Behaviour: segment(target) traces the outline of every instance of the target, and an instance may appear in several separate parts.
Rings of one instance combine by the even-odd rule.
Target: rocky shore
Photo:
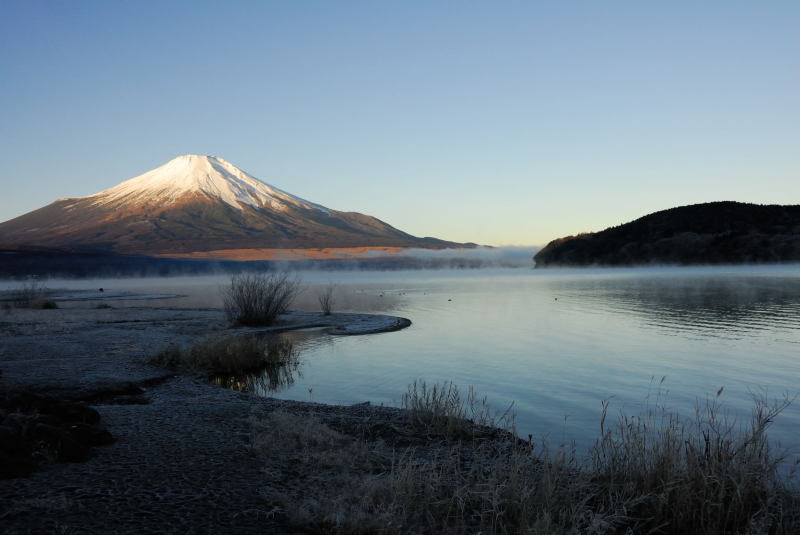
[[[167,344],[186,344],[203,336],[229,336],[232,332],[217,309],[84,309],[0,310],[0,456],[8,469],[0,483],[0,533],[68,533],[334,533],[338,534],[407,533],[800,533],[800,499],[793,484],[781,476],[781,457],[773,454],[764,431],[785,405],[762,405],[750,426],[738,430],[710,412],[701,433],[671,415],[667,425],[622,417],[600,439],[589,462],[576,457],[574,449],[549,446],[546,440],[523,439],[490,425],[499,421],[462,397],[449,385],[412,384],[403,399],[407,410],[371,406],[367,401],[347,407],[263,398],[215,386],[191,367],[178,374],[146,363]],[[388,316],[293,314],[272,330],[313,327],[348,334],[400,328],[408,321]],[[654,425],[660,438],[654,445],[641,428]]]
[[[0,481],[0,524],[4,533],[301,533],[306,530],[287,519],[282,502],[291,489],[313,484],[313,469],[297,462],[297,452],[282,446],[271,456],[257,455],[253,445],[252,423],[270,414],[291,415],[299,420],[311,419],[347,440],[366,439],[388,455],[398,447],[426,441],[410,432],[402,410],[364,405],[341,407],[268,399],[216,387],[200,376],[165,374],[165,370],[144,363],[149,356],[167,343],[187,343],[197,336],[231,332],[219,310],[152,309],[146,308],[15,310],[0,311],[0,389],[6,402],[2,425],[26,420],[30,434],[18,433],[24,440],[38,441],[49,432],[61,443],[87,444],[37,465],[37,471]],[[284,317],[278,329],[317,327],[345,335],[403,328],[409,321],[388,316],[298,313]]]

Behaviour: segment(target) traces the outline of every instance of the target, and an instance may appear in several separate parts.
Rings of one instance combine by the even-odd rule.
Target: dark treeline
[[[157,258],[137,255],[129,255],[92,251],[72,251],[49,249],[0,249],[0,279],[22,279],[31,277],[48,278],[97,278],[175,276],[287,269],[350,270],[354,269],[383,270],[449,268],[481,268],[486,262],[480,258],[461,258],[453,256],[431,257],[397,256],[387,257],[373,257],[357,259],[286,261],[235,261]]]
[[[0,278],[52,277],[81,278],[186,275],[210,273],[217,271],[233,270],[239,263],[235,262],[215,262],[158,258],[134,255],[121,255],[112,253],[51,250],[26,250],[0,250]]]
[[[800,205],[761,205],[733,202],[714,202],[674,208],[653,213],[631,222],[594,233],[588,233],[554,240],[533,257],[537,267],[558,266],[617,266],[659,264],[723,264],[800,262]]]

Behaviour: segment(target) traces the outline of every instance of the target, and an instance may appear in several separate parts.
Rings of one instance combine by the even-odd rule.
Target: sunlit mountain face
[[[44,207],[0,224],[0,247],[32,246],[98,249],[124,253],[155,254],[187,253],[217,250],[346,247],[397,247],[438,248],[472,246],[430,238],[419,238],[401,231],[374,217],[354,212],[342,212],[305,200],[257,179],[222,158],[212,156],[187,155],[176,158],[159,167],[88,197],[59,199]]]

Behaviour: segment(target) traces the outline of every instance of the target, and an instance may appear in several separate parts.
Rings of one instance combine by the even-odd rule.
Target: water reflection
[[[293,385],[296,377],[302,377],[301,368],[301,362],[298,356],[300,348],[305,345],[304,341],[319,337],[319,333],[314,333],[310,331],[298,331],[276,335],[272,334],[238,337],[245,340],[258,340],[258,345],[264,357],[262,364],[256,372],[227,374],[217,373],[210,377],[213,384],[241,392],[251,392],[264,396],[285,390]],[[229,347],[227,358],[234,358],[238,355],[231,355],[229,351],[237,349]]]
[[[289,362],[267,366],[260,372],[256,374],[236,375],[217,375],[210,377],[213,384],[241,392],[252,392],[262,396],[266,396],[272,393],[279,392],[294,384],[295,376],[302,377],[299,360],[295,359]]]
[[[463,386],[473,385],[497,407],[515,403],[518,431],[577,441],[581,452],[596,438],[600,400],[613,399],[612,407],[634,414],[649,393],[649,377],[668,375],[670,409],[692,416],[696,402],[724,386],[727,406],[745,420],[752,405],[750,392],[768,388],[770,396],[796,392],[800,368],[800,268],[796,266],[744,266],[711,268],[667,268],[584,270],[495,270],[395,272],[303,273],[309,287],[297,304],[300,309],[319,310],[316,288],[334,282],[338,287],[336,311],[387,313],[410,318],[414,325],[401,331],[370,336],[330,337],[317,330],[281,334],[292,341],[302,360],[294,365],[249,376],[216,378],[217,384],[273,397],[342,404],[369,402],[394,406],[412,380],[453,381]],[[123,281],[86,281],[87,287],[190,295],[166,306],[215,306],[219,286],[230,277],[200,278]],[[770,436],[799,452],[800,402],[786,409],[770,432]],[[155,306],[163,303],[141,302],[133,306]]]
[[[736,340],[751,336],[761,331],[772,331],[776,329],[797,329],[800,325],[800,281],[795,277],[768,278],[762,277],[683,277],[673,278],[650,277],[644,278],[573,279],[555,282],[556,291],[565,296],[562,301],[565,305],[607,313],[639,318],[647,326],[669,334],[684,336],[715,337]]]

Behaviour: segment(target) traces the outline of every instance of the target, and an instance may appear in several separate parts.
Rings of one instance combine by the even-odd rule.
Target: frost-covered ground
[[[409,320],[385,315],[339,313],[328,316],[313,312],[293,312],[283,315],[275,327],[249,328],[231,328],[222,312],[217,309],[142,308],[68,308],[48,310],[10,309],[0,312],[0,336],[4,339],[0,348],[0,367],[5,385],[27,386],[32,385],[65,388],[84,387],[116,381],[138,381],[164,374],[163,370],[146,365],[144,361],[160,349],[170,344],[187,345],[198,338],[216,334],[227,334],[251,332],[277,332],[296,329],[318,328],[322,333],[357,335],[396,330],[409,325]]]
[[[144,392],[134,403],[129,396],[111,397],[95,403],[103,424],[117,440],[111,445],[93,448],[88,462],[51,464],[28,477],[0,480],[0,520],[4,533],[98,533],[187,532],[278,533],[294,531],[276,509],[279,498],[288,494],[290,488],[316,475],[296,463],[297,452],[283,447],[283,454],[265,458],[256,456],[249,444],[253,414],[264,416],[278,409],[281,414],[297,414],[298,423],[311,413],[343,430],[376,429],[370,422],[381,421],[380,429],[397,429],[404,421],[399,410],[368,406],[338,407],[265,399],[213,386],[203,377],[171,374],[144,361],[168,343],[188,343],[197,337],[243,331],[229,327],[221,310],[145,308],[66,308],[50,310],[7,309],[0,312],[0,392],[21,389],[62,396],[86,395],[127,385],[139,385]],[[386,315],[295,313],[284,316],[276,330],[318,327],[321,333],[358,334],[403,328],[409,321]],[[270,476],[264,478],[265,462]]]

